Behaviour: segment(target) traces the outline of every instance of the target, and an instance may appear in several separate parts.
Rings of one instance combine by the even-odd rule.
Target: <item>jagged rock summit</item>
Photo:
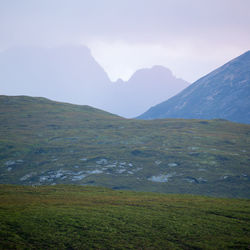
[[[242,123],[250,123],[250,51],[247,52],[236,58],[230,61],[224,65],[198,80],[175,96],[151,108],[140,116],[137,118],[142,119],[173,118],[188,118],[209,119],[220,118]]]
[[[128,81],[124,81],[120,79],[112,84],[112,88],[110,88],[110,93],[112,93],[112,99],[107,100],[104,110],[106,110],[116,114],[120,114],[125,117],[134,117],[140,114],[146,110],[150,107],[173,96],[178,93],[191,84],[182,79],[175,77],[173,73],[167,68],[162,66],[157,65],[150,68],[145,68],[137,70],[131,77]]]

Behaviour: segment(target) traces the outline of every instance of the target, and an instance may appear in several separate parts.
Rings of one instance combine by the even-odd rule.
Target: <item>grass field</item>
[[[116,191],[105,188],[84,186],[61,185],[32,187],[28,186],[0,185],[0,249],[7,249],[250,249],[250,200],[243,199],[210,198],[201,196],[145,193],[147,192]]]

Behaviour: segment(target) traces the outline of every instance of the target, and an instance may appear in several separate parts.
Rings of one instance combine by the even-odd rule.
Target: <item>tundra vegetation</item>
[[[7,249],[232,249],[248,249],[250,244],[250,202],[246,199],[215,198],[202,196],[167,194],[161,194],[108,189],[103,187],[64,185],[48,186],[26,186],[0,185],[0,249]]]
[[[16,97],[0,96],[0,183],[5,184],[38,185],[73,184],[102,186],[119,190],[151,191],[165,193],[185,193],[223,197],[233,197],[250,198],[250,125],[229,122],[225,120],[204,120],[164,119],[148,121],[122,118],[90,107],[54,102],[44,98],[35,98],[22,96]]]

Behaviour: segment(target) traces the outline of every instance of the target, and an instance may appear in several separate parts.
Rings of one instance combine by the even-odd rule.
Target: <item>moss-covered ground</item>
[[[172,195],[126,191],[115,191],[110,189],[97,187],[61,185],[51,186],[41,186],[37,187],[27,186],[0,185],[0,249],[250,249],[250,202],[246,199],[236,199],[216,198],[187,195]]]

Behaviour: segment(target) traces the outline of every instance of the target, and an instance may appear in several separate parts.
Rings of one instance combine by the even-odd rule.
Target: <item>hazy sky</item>
[[[119,78],[128,79],[135,70],[142,67],[147,67],[157,64],[163,65],[171,69],[175,75],[191,82],[242,53],[250,49],[250,0],[66,0],[0,0],[0,51],[12,46],[27,46],[34,45],[50,47],[55,47],[61,45],[75,45],[84,44],[90,48],[95,58],[105,69],[112,80]]]

